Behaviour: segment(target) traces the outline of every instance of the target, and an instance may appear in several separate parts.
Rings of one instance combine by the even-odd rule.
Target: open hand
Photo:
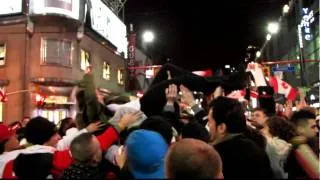
[[[121,129],[125,129],[124,128],[129,126],[137,121],[143,114],[143,112],[139,111],[135,111],[137,112],[129,112],[124,114],[121,118],[119,122],[119,127],[120,125]]]
[[[87,131],[91,133],[93,133],[102,129],[103,125],[104,127],[105,125],[106,124],[100,121],[96,121],[98,122],[91,123],[86,127]]]
[[[193,94],[188,88],[183,85],[180,85],[180,89],[182,94],[181,95],[181,102],[190,106],[191,107],[195,105],[196,104]]]
[[[177,99],[177,86],[174,84],[170,84],[168,88],[165,89],[166,96],[167,102],[167,104],[173,105],[174,103]]]

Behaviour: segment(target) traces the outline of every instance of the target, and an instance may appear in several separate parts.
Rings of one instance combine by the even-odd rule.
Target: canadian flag
[[[238,90],[234,91],[227,95],[227,97],[234,99],[238,99],[240,101],[244,101],[245,99],[244,100],[246,93],[245,89],[241,90]],[[256,91],[252,91],[251,89],[250,93],[250,97],[254,99],[257,99],[258,97],[258,93]]]
[[[283,81],[277,77],[273,76],[271,76],[269,82],[272,87],[273,85],[274,92],[276,93],[285,95],[285,97],[289,100],[295,100],[297,95],[297,93],[295,89],[289,84],[284,81]]]

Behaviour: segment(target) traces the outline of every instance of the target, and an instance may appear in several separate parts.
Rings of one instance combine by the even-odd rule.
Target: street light
[[[278,32],[279,28],[279,23],[275,22],[271,22],[273,23],[269,23],[267,28],[268,32],[272,34],[276,34]]]
[[[268,42],[270,40],[272,36],[270,35],[272,34],[267,34],[266,39]]]
[[[259,51],[257,51],[256,54],[256,58],[259,58],[261,56],[261,52]]]
[[[154,42],[153,41],[155,37],[154,38],[154,33],[151,31],[145,31],[142,36],[143,40],[143,42],[148,43]]]
[[[290,7],[289,7],[286,3],[283,8],[283,14],[285,14],[289,12]]]

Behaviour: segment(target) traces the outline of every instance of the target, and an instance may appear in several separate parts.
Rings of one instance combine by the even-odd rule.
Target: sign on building
[[[101,0],[90,0],[92,7],[90,12],[91,18],[91,28],[106,39],[110,41],[113,45],[117,47],[117,49],[118,53],[124,52],[125,58],[127,58],[127,54],[128,44],[126,34],[127,36],[126,26]]]

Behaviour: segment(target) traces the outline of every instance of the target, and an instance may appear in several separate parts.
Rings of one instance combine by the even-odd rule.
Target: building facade
[[[56,123],[63,118],[72,116],[75,102],[74,96],[75,88],[83,76],[88,66],[92,67],[97,87],[120,93],[125,91],[125,64],[126,52],[124,48],[126,41],[126,26],[110,11],[107,17],[97,16],[97,9],[104,9],[109,8],[99,0],[86,1],[78,0],[31,0],[27,1],[17,0],[5,4],[12,11],[0,12],[0,84],[2,92],[6,91],[8,101],[0,103],[0,121],[8,124],[14,121],[20,120],[25,116],[33,117],[40,115],[46,117],[51,121]],[[120,26],[122,34],[118,34]],[[111,29],[115,26],[119,29]]]
[[[287,61],[296,60],[295,63],[274,64],[271,68],[276,69],[277,66],[293,66],[293,71],[286,71],[286,68],[279,68],[285,70],[282,72],[284,80],[286,81],[295,87],[302,86],[313,87],[311,86],[319,81],[319,71],[320,67],[319,63],[320,57],[320,53],[319,14],[319,0],[296,0],[288,13],[283,17],[278,34],[274,35],[265,47],[262,57],[268,61]],[[305,60],[303,74],[304,72],[305,77],[304,79],[305,83],[302,83],[301,76],[301,67],[299,63],[301,59]]]

